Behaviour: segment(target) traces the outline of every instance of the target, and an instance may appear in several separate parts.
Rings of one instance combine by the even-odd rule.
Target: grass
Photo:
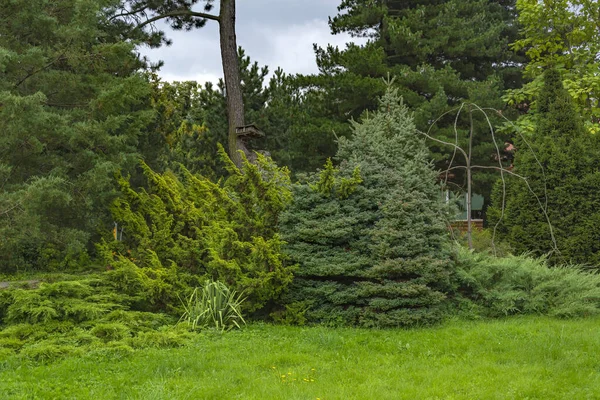
[[[254,325],[224,334],[208,333],[199,335],[190,345],[175,349],[136,351],[130,354],[115,352],[69,357],[51,364],[36,364],[11,355],[0,362],[0,399],[320,399],[324,400],[343,399],[600,399],[600,334],[600,319],[563,320],[535,317],[522,317],[494,321],[453,321],[439,327],[413,330],[370,330],[315,327],[305,328],[264,325]]]

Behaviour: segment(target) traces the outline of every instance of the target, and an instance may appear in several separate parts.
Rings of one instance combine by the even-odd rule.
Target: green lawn
[[[241,399],[363,399],[600,399],[600,319],[575,320],[569,321],[529,317],[487,322],[454,321],[436,328],[413,330],[372,330],[286,327],[255,324],[235,333],[199,335],[189,346],[168,350],[140,350],[128,355],[110,354],[72,357],[49,364],[29,364],[15,357],[0,361],[0,399]]]

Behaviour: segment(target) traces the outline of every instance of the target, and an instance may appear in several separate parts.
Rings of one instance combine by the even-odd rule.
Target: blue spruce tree
[[[352,126],[353,133],[349,139],[341,138],[337,155],[338,169],[329,161],[322,171],[309,177],[294,188],[295,200],[281,220],[281,231],[288,244],[288,254],[301,265],[286,298],[286,302],[309,305],[305,315],[308,321],[365,326],[390,327],[428,324],[439,320],[453,265],[445,222],[446,212],[436,181],[436,173],[429,159],[427,147],[416,129],[411,115],[394,89],[389,88],[380,101],[379,110]]]

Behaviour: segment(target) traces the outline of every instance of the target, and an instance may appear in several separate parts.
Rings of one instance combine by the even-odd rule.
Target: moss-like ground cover
[[[212,333],[201,334],[188,345],[177,349],[147,349],[124,353],[117,351],[73,356],[48,364],[34,363],[10,354],[0,362],[0,399],[11,399],[312,399],[600,399],[600,334],[600,319],[562,320],[537,317],[524,317],[490,321],[453,321],[435,328],[408,330],[374,330],[314,327],[306,328],[263,325],[255,325],[221,335]]]

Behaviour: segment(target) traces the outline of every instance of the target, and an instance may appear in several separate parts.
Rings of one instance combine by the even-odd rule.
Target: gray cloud
[[[331,44],[343,47],[347,42],[353,40],[347,35],[331,35],[327,21],[329,16],[335,15],[339,0],[237,0],[237,27],[238,45],[242,46],[253,61],[257,61],[261,65],[268,65],[271,71],[281,66],[286,73],[313,73],[317,71],[313,47],[313,43],[323,46]],[[174,31],[161,24],[159,29],[164,29],[173,41],[173,46],[152,50],[145,48],[139,50],[153,61],[162,60],[166,63],[159,74],[164,80],[178,80],[215,81],[222,76],[217,24],[209,20],[204,28],[188,32]]]

